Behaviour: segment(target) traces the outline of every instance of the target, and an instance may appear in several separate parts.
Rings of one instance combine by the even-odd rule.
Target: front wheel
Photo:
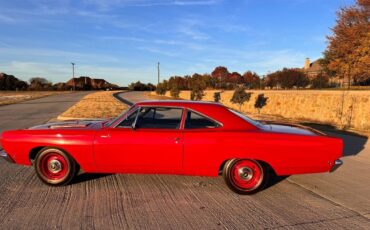
[[[75,176],[77,168],[75,161],[66,153],[58,149],[54,148],[43,148],[37,155],[34,164],[35,169],[38,176],[43,182],[49,185],[53,185],[55,186],[68,184],[73,178]]]
[[[227,162],[223,170],[223,177],[226,183],[229,188],[237,193],[245,195],[253,194],[262,189],[268,179],[268,170],[262,164],[257,161],[249,159],[232,159]]]

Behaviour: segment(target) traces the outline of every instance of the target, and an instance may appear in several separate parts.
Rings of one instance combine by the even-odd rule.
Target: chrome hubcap
[[[238,170],[238,174],[241,179],[245,181],[249,181],[253,176],[253,170],[248,167],[243,167]]]
[[[54,160],[56,159],[50,161],[48,166],[49,170],[53,173],[57,173],[61,171],[62,170],[62,166],[60,161],[58,160]]]

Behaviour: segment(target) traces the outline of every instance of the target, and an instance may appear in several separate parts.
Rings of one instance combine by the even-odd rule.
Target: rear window
[[[204,116],[192,111],[188,111],[186,116],[185,125],[185,129],[193,129],[212,128],[216,128],[220,126],[218,123]]]

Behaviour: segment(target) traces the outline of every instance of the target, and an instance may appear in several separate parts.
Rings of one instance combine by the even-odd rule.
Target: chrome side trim
[[[338,160],[335,160],[333,165],[330,171],[331,172],[333,172],[339,168],[343,163],[344,162],[340,159],[336,159]]]
[[[8,155],[5,151],[4,149],[0,149],[0,157],[8,162],[13,163],[15,162],[8,156]]]

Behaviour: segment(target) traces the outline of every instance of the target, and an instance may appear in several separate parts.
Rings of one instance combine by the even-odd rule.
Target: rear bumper
[[[7,153],[6,154],[5,150],[0,148],[0,158],[4,159],[6,161],[11,163],[15,163],[13,159],[11,159]]]
[[[339,159],[338,159],[336,160],[335,160],[333,165],[332,166],[330,170],[330,172],[333,172],[339,168],[343,163],[343,161]]]

